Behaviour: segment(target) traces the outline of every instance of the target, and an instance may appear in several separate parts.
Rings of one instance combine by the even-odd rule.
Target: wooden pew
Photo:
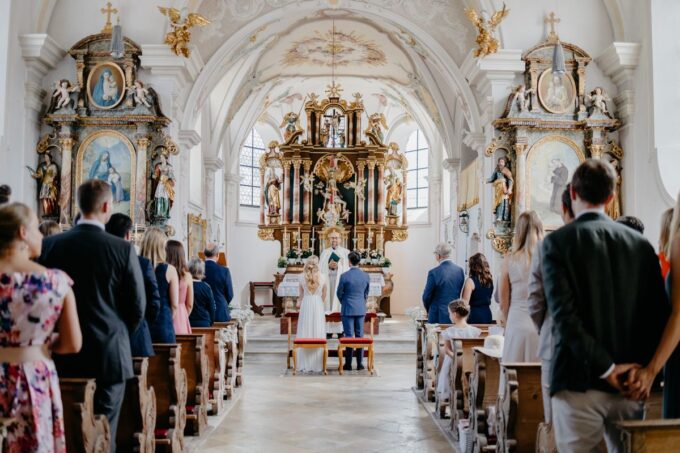
[[[231,354],[235,356],[234,361],[235,365],[229,374],[229,378],[231,378],[233,374],[233,379],[227,379],[229,380],[233,380],[233,387],[241,387],[243,383],[243,370],[245,346],[245,326],[239,321],[234,320],[227,322],[218,322],[214,323],[214,327],[231,328],[236,328],[237,332],[236,338],[237,338],[235,351],[231,350]],[[227,361],[227,370],[229,373],[229,369],[231,361]],[[229,389],[227,397],[231,397],[232,391]],[[234,348],[230,345],[226,345],[229,347]]]
[[[94,396],[96,388],[95,379],[60,378],[59,382],[63,405],[66,443],[67,452],[81,452],[85,453],[102,452],[108,452],[110,448],[111,437],[108,420],[104,415],[94,415]]]
[[[222,328],[218,327],[204,327],[206,328],[193,327],[192,332],[198,334],[204,334],[206,338],[207,354],[208,390],[210,408],[209,411],[210,415],[216,415],[220,413],[223,407],[223,403],[225,391],[226,360],[224,343],[220,332]]]
[[[436,398],[436,387],[437,361],[439,338],[439,333],[452,325],[449,324],[425,324],[425,343],[423,348],[424,358],[424,394],[426,401],[435,402]]]
[[[488,407],[496,405],[498,394],[500,378],[500,356],[495,356],[487,355],[478,348],[474,348],[473,352],[474,360],[474,365],[473,372],[470,378],[469,400],[470,422],[470,436],[472,436],[473,451],[481,451],[487,446],[495,444],[495,436],[489,438],[487,425]]]
[[[458,438],[458,423],[461,419],[469,417],[469,405],[466,396],[469,390],[469,376],[472,372],[474,368],[474,363],[473,348],[483,346],[485,333],[484,331],[481,338],[469,339],[458,339],[450,340],[454,354],[453,360],[449,372],[450,391],[448,402],[450,407],[451,421],[450,426],[455,438]]]
[[[221,337],[224,345],[226,365],[225,376],[225,387],[224,399],[229,399],[233,397],[234,390],[237,386],[236,382],[238,373],[238,362],[241,349],[239,346],[238,327],[236,322],[231,321],[224,323],[216,323],[217,326],[221,328]]]
[[[206,335],[198,333],[176,335],[176,342],[182,345],[181,364],[186,373],[187,379],[187,398],[186,402],[187,422],[185,429],[185,435],[201,435],[207,425],[207,415],[209,403],[209,395],[208,384],[209,378],[207,362],[207,352]]]
[[[133,364],[134,377],[127,381],[117,432],[116,449],[120,452],[155,452],[156,401],[154,388],[148,386],[148,357],[133,357]]]
[[[624,451],[627,453],[652,453],[678,451],[680,444],[680,419],[657,419],[655,420],[628,421],[616,423],[622,431],[624,443]]]
[[[150,385],[154,387],[156,398],[156,410],[157,410],[155,435],[157,451],[170,452],[181,452],[184,448],[184,431],[186,423],[187,378],[186,373],[181,367],[182,344],[152,344],[156,355],[149,358],[149,364],[147,376]]]
[[[536,434],[540,423],[544,421],[541,385],[541,370],[540,363],[503,363],[501,367],[503,376],[503,387],[498,398],[496,417],[496,431],[497,435],[496,452],[501,453],[511,452],[526,453],[533,453],[536,449]]]
[[[417,319],[416,324],[416,389],[420,390],[424,389],[424,355],[425,333],[425,324],[427,323],[427,319]]]

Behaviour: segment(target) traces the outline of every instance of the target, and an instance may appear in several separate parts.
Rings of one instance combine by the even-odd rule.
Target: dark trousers
[[[125,391],[125,382],[112,384],[101,384],[97,383],[94,400],[94,408],[95,414],[100,414],[106,416],[109,422],[111,439],[111,446],[110,451],[113,453],[116,451],[116,442],[117,427]]]
[[[360,315],[358,316],[342,316],[342,321],[344,333],[344,337],[349,338],[359,338],[364,336],[364,329],[365,315]],[[351,348],[346,348],[345,353],[345,366],[350,367],[351,365],[353,349]],[[357,366],[361,366],[363,357],[363,349],[357,349],[356,352],[357,362]]]

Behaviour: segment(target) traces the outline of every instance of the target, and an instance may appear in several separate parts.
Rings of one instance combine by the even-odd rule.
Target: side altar
[[[389,304],[393,286],[392,275],[389,271],[390,262],[385,253],[385,245],[391,241],[404,241],[408,238],[407,211],[407,160],[396,143],[384,144],[387,126],[384,114],[376,113],[366,116],[367,127],[362,127],[364,108],[361,94],[355,93],[351,102],[340,98],[341,87],[333,82],[327,89],[328,98],[321,100],[312,92],[303,106],[305,113],[288,112],[282,120],[284,143],[271,142],[260,160],[260,178],[261,186],[259,236],[262,240],[279,241],[281,246],[280,270],[275,276],[275,288],[279,296],[284,298],[284,313],[295,311],[299,278],[302,272],[302,261],[312,255],[320,256],[322,251],[330,246],[329,234],[339,233],[341,247],[359,252],[362,256],[361,268],[372,275],[368,306],[369,312],[383,312],[390,316]]]

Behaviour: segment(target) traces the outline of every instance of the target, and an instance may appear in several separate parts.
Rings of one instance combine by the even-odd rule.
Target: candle
[[[315,235],[315,227],[313,227],[312,230],[312,240],[314,239]]]

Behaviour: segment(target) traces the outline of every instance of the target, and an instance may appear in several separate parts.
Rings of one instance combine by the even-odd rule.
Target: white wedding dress
[[[326,328],[324,302],[322,297],[323,289],[326,285],[325,279],[321,276],[319,286],[312,295],[303,280],[301,286],[304,292],[304,296],[302,301],[300,307],[297,329],[297,338],[326,338]],[[299,348],[297,351],[297,372],[323,372],[323,349],[307,349]]]

